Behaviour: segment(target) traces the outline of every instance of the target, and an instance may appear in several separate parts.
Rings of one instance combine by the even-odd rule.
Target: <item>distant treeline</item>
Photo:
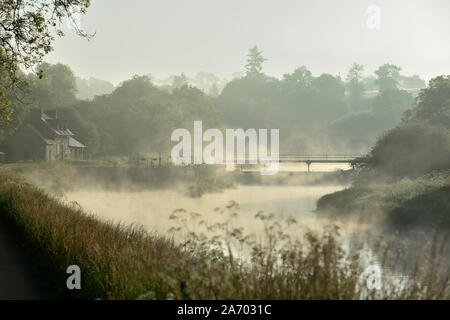
[[[60,64],[53,65],[45,63],[39,66],[40,72],[23,75],[29,83],[28,88],[14,105],[14,112],[9,123],[0,129],[0,140],[7,139],[26,118],[28,110],[33,107],[48,109],[58,108],[60,119],[67,120],[77,139],[87,146],[85,155],[90,158],[110,156],[131,156],[138,153],[155,152],[169,153],[171,147],[170,134],[177,127],[191,128],[194,120],[202,120],[204,127],[280,128],[280,151],[292,153],[329,153],[366,152],[380,134],[398,124],[404,112],[413,106],[413,97],[426,83],[417,76],[408,77],[400,74],[401,68],[390,64],[383,65],[371,76],[363,76],[363,66],[355,64],[351,67],[345,79],[325,73],[315,77],[304,65],[279,79],[264,74],[262,68],[265,59],[255,46],[249,53],[245,73],[238,75],[228,83],[209,73],[200,73],[194,78],[190,79],[183,74],[163,80],[152,80],[151,76],[136,76],[121,83],[116,87],[106,81],[93,78],[88,80],[77,78],[68,66]]]

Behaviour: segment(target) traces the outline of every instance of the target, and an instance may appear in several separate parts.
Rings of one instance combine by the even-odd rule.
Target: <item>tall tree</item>
[[[364,92],[363,77],[364,66],[357,63],[354,63],[349,70],[346,79],[346,83],[347,89],[349,93],[350,106],[354,109],[360,104],[363,93]]]
[[[344,96],[345,90],[344,84],[339,76],[335,77],[329,74],[323,73],[318,77],[313,79],[312,83],[314,87],[324,94],[334,99],[340,99]]]
[[[246,72],[247,76],[251,76],[260,75],[262,74],[262,65],[267,59],[263,57],[262,52],[258,50],[257,46],[255,46],[249,50],[249,54],[247,56]]]
[[[187,76],[183,73],[182,72],[179,76],[175,75],[173,78],[172,87],[175,88],[180,88],[186,85],[188,85],[188,80]]]
[[[417,98],[416,97],[415,107],[410,111],[405,114],[405,120],[423,120],[433,124],[447,126],[445,127],[450,128],[450,76],[439,76],[430,80],[427,88],[421,90]]]
[[[293,73],[283,75],[283,81],[284,81],[289,84],[297,86],[303,88],[309,88],[312,83],[313,79],[314,79],[310,70],[305,66],[298,67],[300,68],[295,69]]]
[[[41,63],[38,68],[44,75],[40,78],[34,74],[29,74],[27,78],[31,91],[27,99],[33,107],[38,107],[46,109],[66,106],[74,103],[76,99],[75,95],[77,92],[76,78],[69,66],[58,63],[58,64]]]
[[[388,90],[394,90],[398,89],[398,83],[400,76],[401,67],[391,64],[384,64],[378,68],[375,72],[377,76],[376,83],[378,87],[380,92]]]
[[[55,33],[59,36],[64,36],[63,32],[56,26],[67,18],[71,21],[79,35],[90,38],[90,36],[82,31],[76,24],[74,12],[85,14],[91,0],[8,0],[0,2],[0,115],[0,119],[7,120],[12,114],[11,98],[26,87],[26,81],[20,77],[19,67],[30,68],[40,64],[44,56],[51,51],[54,38],[52,28],[55,28]]]

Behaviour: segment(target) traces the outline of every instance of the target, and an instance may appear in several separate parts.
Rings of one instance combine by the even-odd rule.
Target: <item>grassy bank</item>
[[[347,252],[340,246],[338,230],[333,226],[322,234],[309,233],[301,240],[292,238],[282,231],[289,227],[295,227],[297,221],[291,220],[284,222],[272,221],[270,216],[259,213],[256,218],[266,226],[266,240],[260,242],[250,235],[245,235],[241,227],[234,227],[227,217],[225,223],[205,227],[209,230],[215,230],[216,235],[211,237],[184,229],[185,219],[207,225],[194,214],[179,210],[169,218],[182,223],[175,230],[182,232],[184,241],[176,243],[170,239],[154,234],[150,234],[138,227],[105,223],[85,213],[75,205],[69,206],[49,196],[41,190],[8,173],[0,172],[0,201],[1,223],[7,223],[31,255],[55,296],[64,298],[107,299],[343,299],[378,298],[404,299],[417,298],[450,298],[448,279],[438,279],[436,269],[441,266],[436,256],[423,258],[406,284],[400,288],[382,280],[379,290],[370,287],[370,275],[365,270],[360,248]],[[66,267],[74,264],[80,266],[82,274],[82,291],[67,291],[65,284],[67,278]],[[217,209],[217,213],[232,218],[238,206],[232,203],[223,209]]]
[[[0,171],[9,172],[15,175],[26,178],[30,182],[42,188],[48,192],[55,195],[61,195],[68,191],[72,191],[74,187],[80,179],[77,175],[77,172],[74,166],[66,162],[54,161],[56,162],[38,162],[0,164]]]
[[[168,289],[158,276],[158,272],[166,267],[166,261],[175,261],[182,253],[177,250],[171,241],[164,238],[149,234],[138,228],[101,222],[76,207],[70,207],[49,196],[41,190],[9,174],[2,172],[0,179],[0,207],[2,223],[7,223],[33,257],[37,266],[49,284],[49,290],[59,297],[98,298],[104,299],[113,298],[137,298],[142,292],[153,290],[158,296],[165,295]],[[65,287],[67,266],[74,264],[79,265],[83,273],[83,288],[80,292],[68,291]]]
[[[437,224],[445,228],[450,228],[450,170],[440,170],[415,178],[404,178],[391,181],[373,182],[365,179],[356,181],[350,188],[321,197],[317,204],[317,212],[324,214],[332,214],[338,217],[351,217],[356,215],[360,218],[369,220],[374,219],[382,223],[385,227],[397,229],[408,229],[420,227],[430,228]]]

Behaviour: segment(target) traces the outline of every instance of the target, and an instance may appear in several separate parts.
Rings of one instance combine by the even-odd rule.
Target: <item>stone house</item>
[[[68,127],[67,121],[58,119],[57,110],[42,111],[42,109],[34,108],[30,110],[29,117],[11,138],[7,139],[3,148],[8,162],[27,161],[41,161],[64,160],[83,160],[83,150],[85,146],[74,138],[74,134]]]

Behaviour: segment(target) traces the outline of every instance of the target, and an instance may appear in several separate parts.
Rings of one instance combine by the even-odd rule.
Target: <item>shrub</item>
[[[436,170],[450,168],[450,131],[446,128],[421,122],[412,122],[396,127],[380,138],[366,159],[366,169],[374,169],[377,175],[380,174],[393,177],[416,176]]]

